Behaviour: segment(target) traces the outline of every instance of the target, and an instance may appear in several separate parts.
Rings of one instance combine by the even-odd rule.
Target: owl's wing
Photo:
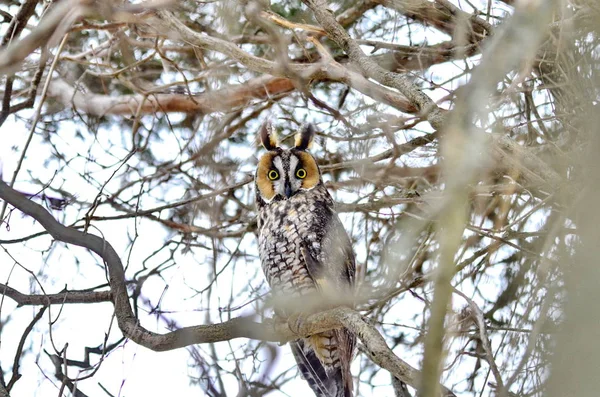
[[[328,230],[325,230],[320,241],[320,251],[318,254],[305,245],[301,246],[301,252],[306,266],[311,277],[319,289],[325,289],[326,285],[336,290],[351,293],[351,288],[355,283],[355,273],[356,271],[355,260],[351,242],[337,214],[331,211]],[[330,282],[334,285],[329,286]]]
[[[345,229],[337,214],[333,212],[332,216],[330,229],[326,238],[333,245],[329,247],[325,247],[325,254],[329,250],[329,257],[327,258],[334,267],[337,274],[341,281],[345,282],[350,286],[354,286],[355,282],[355,271],[356,271],[354,254],[351,242]]]
[[[355,282],[356,267],[354,254],[351,242],[338,216],[334,213],[332,219],[332,229],[330,232],[333,246],[332,249],[338,252],[333,254],[331,259],[333,266],[337,266],[336,271],[340,284],[347,288],[343,288],[344,292],[348,294],[348,298],[352,299],[353,289]],[[344,396],[352,396],[353,385],[350,367],[356,344],[356,336],[346,328],[334,330],[338,344],[338,349],[344,392]]]
[[[321,254],[315,257],[307,246],[301,248],[304,261],[309,273],[319,290],[325,291],[329,293],[352,293],[351,289],[355,281],[355,260],[350,240],[341,222],[336,214],[332,212],[328,228],[321,241]],[[317,395],[344,397],[352,396],[352,379],[350,368],[357,337],[347,329],[339,329],[333,331],[337,345],[337,353],[339,360],[334,367],[325,369],[312,348],[302,340],[295,342],[292,349],[301,371],[303,375]]]

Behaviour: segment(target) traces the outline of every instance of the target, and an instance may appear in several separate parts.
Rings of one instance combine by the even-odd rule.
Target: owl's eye
[[[268,178],[271,180],[275,180],[279,178],[279,173],[275,170],[270,170],[268,173]]]
[[[300,179],[304,179],[307,175],[306,169],[300,168],[296,171],[296,176]]]

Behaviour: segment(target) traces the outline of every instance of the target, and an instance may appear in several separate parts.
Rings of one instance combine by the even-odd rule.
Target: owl
[[[280,147],[271,123],[265,123],[260,130],[260,140],[267,151],[259,160],[255,177],[256,199],[258,214],[258,245],[262,267],[276,302],[278,297],[287,302],[293,301],[300,302],[302,296],[323,296],[326,305],[327,296],[350,296],[355,282],[355,262],[351,243],[334,208],[334,203],[322,180],[320,170],[314,157],[307,151],[311,145],[315,131],[311,124],[303,126],[296,135],[294,148],[285,150]],[[291,342],[292,351],[301,373],[317,396],[338,397],[351,397],[354,391],[350,367],[357,338],[347,328],[329,331]],[[295,312],[301,312],[301,308],[286,308],[278,310],[279,315],[288,316]]]

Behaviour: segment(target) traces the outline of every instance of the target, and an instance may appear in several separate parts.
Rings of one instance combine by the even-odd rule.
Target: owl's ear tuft
[[[277,134],[270,121],[266,121],[262,126],[260,132],[260,138],[261,142],[265,149],[269,151],[276,150],[279,146],[278,138]]]
[[[310,148],[313,142],[315,133],[315,129],[313,125],[309,123],[302,126],[302,127],[295,137],[295,148],[299,150],[305,150]]]

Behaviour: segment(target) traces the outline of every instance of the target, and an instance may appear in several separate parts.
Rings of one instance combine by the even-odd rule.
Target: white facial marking
[[[286,176],[281,157],[279,155],[273,159],[273,165],[279,174],[279,179],[272,181],[275,195],[279,194],[285,197],[285,180]]]

